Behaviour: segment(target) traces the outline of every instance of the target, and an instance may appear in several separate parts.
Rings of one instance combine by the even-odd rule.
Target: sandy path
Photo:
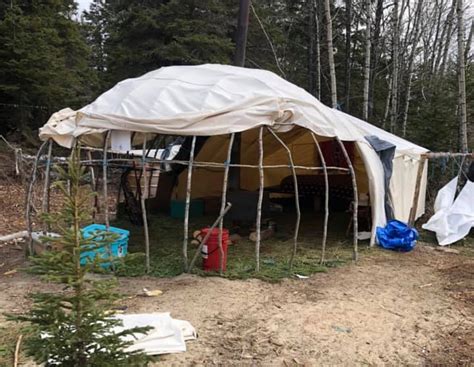
[[[171,279],[142,278],[121,280],[122,291],[134,295],[144,287],[164,290],[163,295],[153,298],[136,297],[122,302],[129,307],[127,312],[157,312],[170,311],[174,317],[188,320],[197,328],[199,339],[188,343],[188,352],[181,354],[163,356],[159,365],[390,365],[420,365],[426,363],[445,363],[467,365],[473,361],[474,339],[473,333],[474,321],[472,306],[455,299],[446,289],[448,280],[441,270],[455,263],[470,267],[474,266],[474,260],[457,255],[439,253],[420,246],[412,253],[406,255],[379,251],[356,264],[317,274],[306,280],[288,280],[274,285],[256,280],[232,281],[216,277],[206,278],[186,275]],[[24,309],[27,305],[25,294],[33,289],[45,288],[36,281],[22,274],[8,279],[0,278],[0,312]],[[448,337],[458,338],[464,349],[461,353],[455,348],[447,349]],[[472,277],[464,287],[473,288]]]

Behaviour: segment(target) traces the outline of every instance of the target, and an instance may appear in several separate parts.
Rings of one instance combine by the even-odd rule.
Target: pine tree
[[[147,328],[130,329],[119,333],[113,333],[112,329],[122,323],[118,320],[110,317],[110,311],[119,296],[114,290],[116,283],[114,279],[104,280],[96,280],[88,275],[93,271],[99,269],[107,259],[102,259],[97,256],[94,260],[81,265],[81,258],[84,251],[96,250],[110,245],[116,238],[108,232],[97,233],[88,239],[84,237],[80,226],[89,219],[87,207],[90,197],[84,193],[81,183],[85,172],[79,161],[80,152],[77,148],[69,160],[67,170],[58,169],[61,180],[56,184],[64,196],[64,207],[60,212],[47,218],[59,231],[60,237],[46,239],[52,242],[56,251],[45,251],[39,256],[32,259],[31,271],[41,276],[43,280],[60,284],[64,286],[62,291],[37,293],[32,295],[33,307],[28,313],[14,319],[29,323],[29,337],[26,342],[27,352],[39,363],[45,363],[49,366],[72,366],[76,367],[99,366],[145,366],[149,358],[141,353],[127,353],[123,350],[131,343],[121,339],[134,334],[146,332]]]

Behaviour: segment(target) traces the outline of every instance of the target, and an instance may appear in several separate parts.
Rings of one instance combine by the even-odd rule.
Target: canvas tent
[[[93,102],[77,111],[67,109],[55,113],[40,131],[40,139],[45,140],[50,138],[60,145],[70,148],[76,139],[91,147],[102,147],[106,131],[117,131],[134,133],[134,144],[139,143],[140,133],[146,134],[149,138],[155,134],[208,137],[194,161],[225,162],[229,133],[242,132],[241,163],[258,164],[258,127],[266,126],[279,136],[291,151],[297,166],[320,166],[318,151],[313,141],[312,134],[321,142],[337,138],[344,142],[353,142],[355,148],[353,161],[359,195],[368,194],[372,210],[372,234],[376,227],[386,225],[386,203],[390,197],[394,217],[403,221],[408,221],[414,197],[418,196],[415,218],[423,214],[427,179],[427,164],[422,165],[421,177],[417,177],[423,155],[427,150],[354,117],[326,106],[304,90],[268,71],[221,65],[206,64],[195,66],[178,66],[164,67],[137,78],[124,80],[100,96]],[[219,195],[222,190],[223,171],[207,172],[198,170],[193,178],[193,197]],[[264,164],[288,164],[288,156],[284,148],[268,131],[263,135],[264,145]],[[374,137],[394,147],[388,196],[386,195],[387,171],[379,155],[367,138]],[[251,168],[242,168],[240,185],[242,189],[255,190],[259,189],[259,179],[257,171]],[[284,177],[289,175],[289,168],[282,167],[264,171],[265,187],[278,185]],[[179,197],[184,197],[186,189],[186,170],[181,173],[174,194]],[[416,181],[420,182],[418,195],[415,195]]]

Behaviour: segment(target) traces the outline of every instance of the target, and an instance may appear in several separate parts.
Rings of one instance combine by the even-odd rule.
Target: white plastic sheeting
[[[136,327],[152,327],[153,329],[146,334],[136,334],[133,336],[128,336],[126,340],[133,341],[132,345],[125,350],[130,352],[141,350],[150,355],[155,355],[184,352],[186,351],[186,341],[196,339],[197,335],[193,326],[188,321],[173,319],[169,313],[151,313],[149,314],[126,314],[113,316],[123,322],[123,326],[115,328],[114,332],[118,333],[126,329],[130,329]]]
[[[438,240],[439,244],[443,246],[451,244],[467,236],[474,225],[474,183],[468,180],[457,197],[455,197],[458,180],[458,176],[452,180],[439,191],[436,198],[434,207],[435,213],[428,222],[423,225],[422,228],[435,232]]]
[[[40,138],[44,140],[51,138],[61,145],[70,147],[74,138],[79,138],[85,145],[102,147],[104,131],[109,130],[189,136],[213,136],[246,131],[266,124],[278,132],[286,132],[298,125],[322,137],[338,137],[342,140],[356,142],[362,155],[369,180],[372,206],[373,228],[386,225],[384,202],[385,196],[383,168],[377,155],[364,138],[369,134],[396,145],[395,162],[400,156],[410,170],[395,163],[392,179],[397,181],[390,188],[397,219],[407,220],[410,212],[420,155],[427,150],[357,118],[326,106],[304,90],[268,71],[223,65],[208,64],[204,65],[163,67],[137,78],[124,80],[100,96],[95,101],[75,112],[69,109],[58,111],[40,130]],[[422,180],[417,217],[423,213],[427,172],[425,168]]]

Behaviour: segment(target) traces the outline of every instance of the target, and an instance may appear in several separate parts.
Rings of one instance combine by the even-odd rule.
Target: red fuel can
[[[202,247],[201,254],[203,258],[203,269],[206,271],[220,271],[220,266],[219,259],[220,255],[219,246],[219,232],[220,232],[218,228],[214,228],[206,241]],[[227,229],[223,229],[222,232],[223,265],[223,271],[226,271],[227,251],[228,247],[229,233]],[[201,230],[201,234],[203,238],[207,235],[210,229],[209,228],[205,228]]]

